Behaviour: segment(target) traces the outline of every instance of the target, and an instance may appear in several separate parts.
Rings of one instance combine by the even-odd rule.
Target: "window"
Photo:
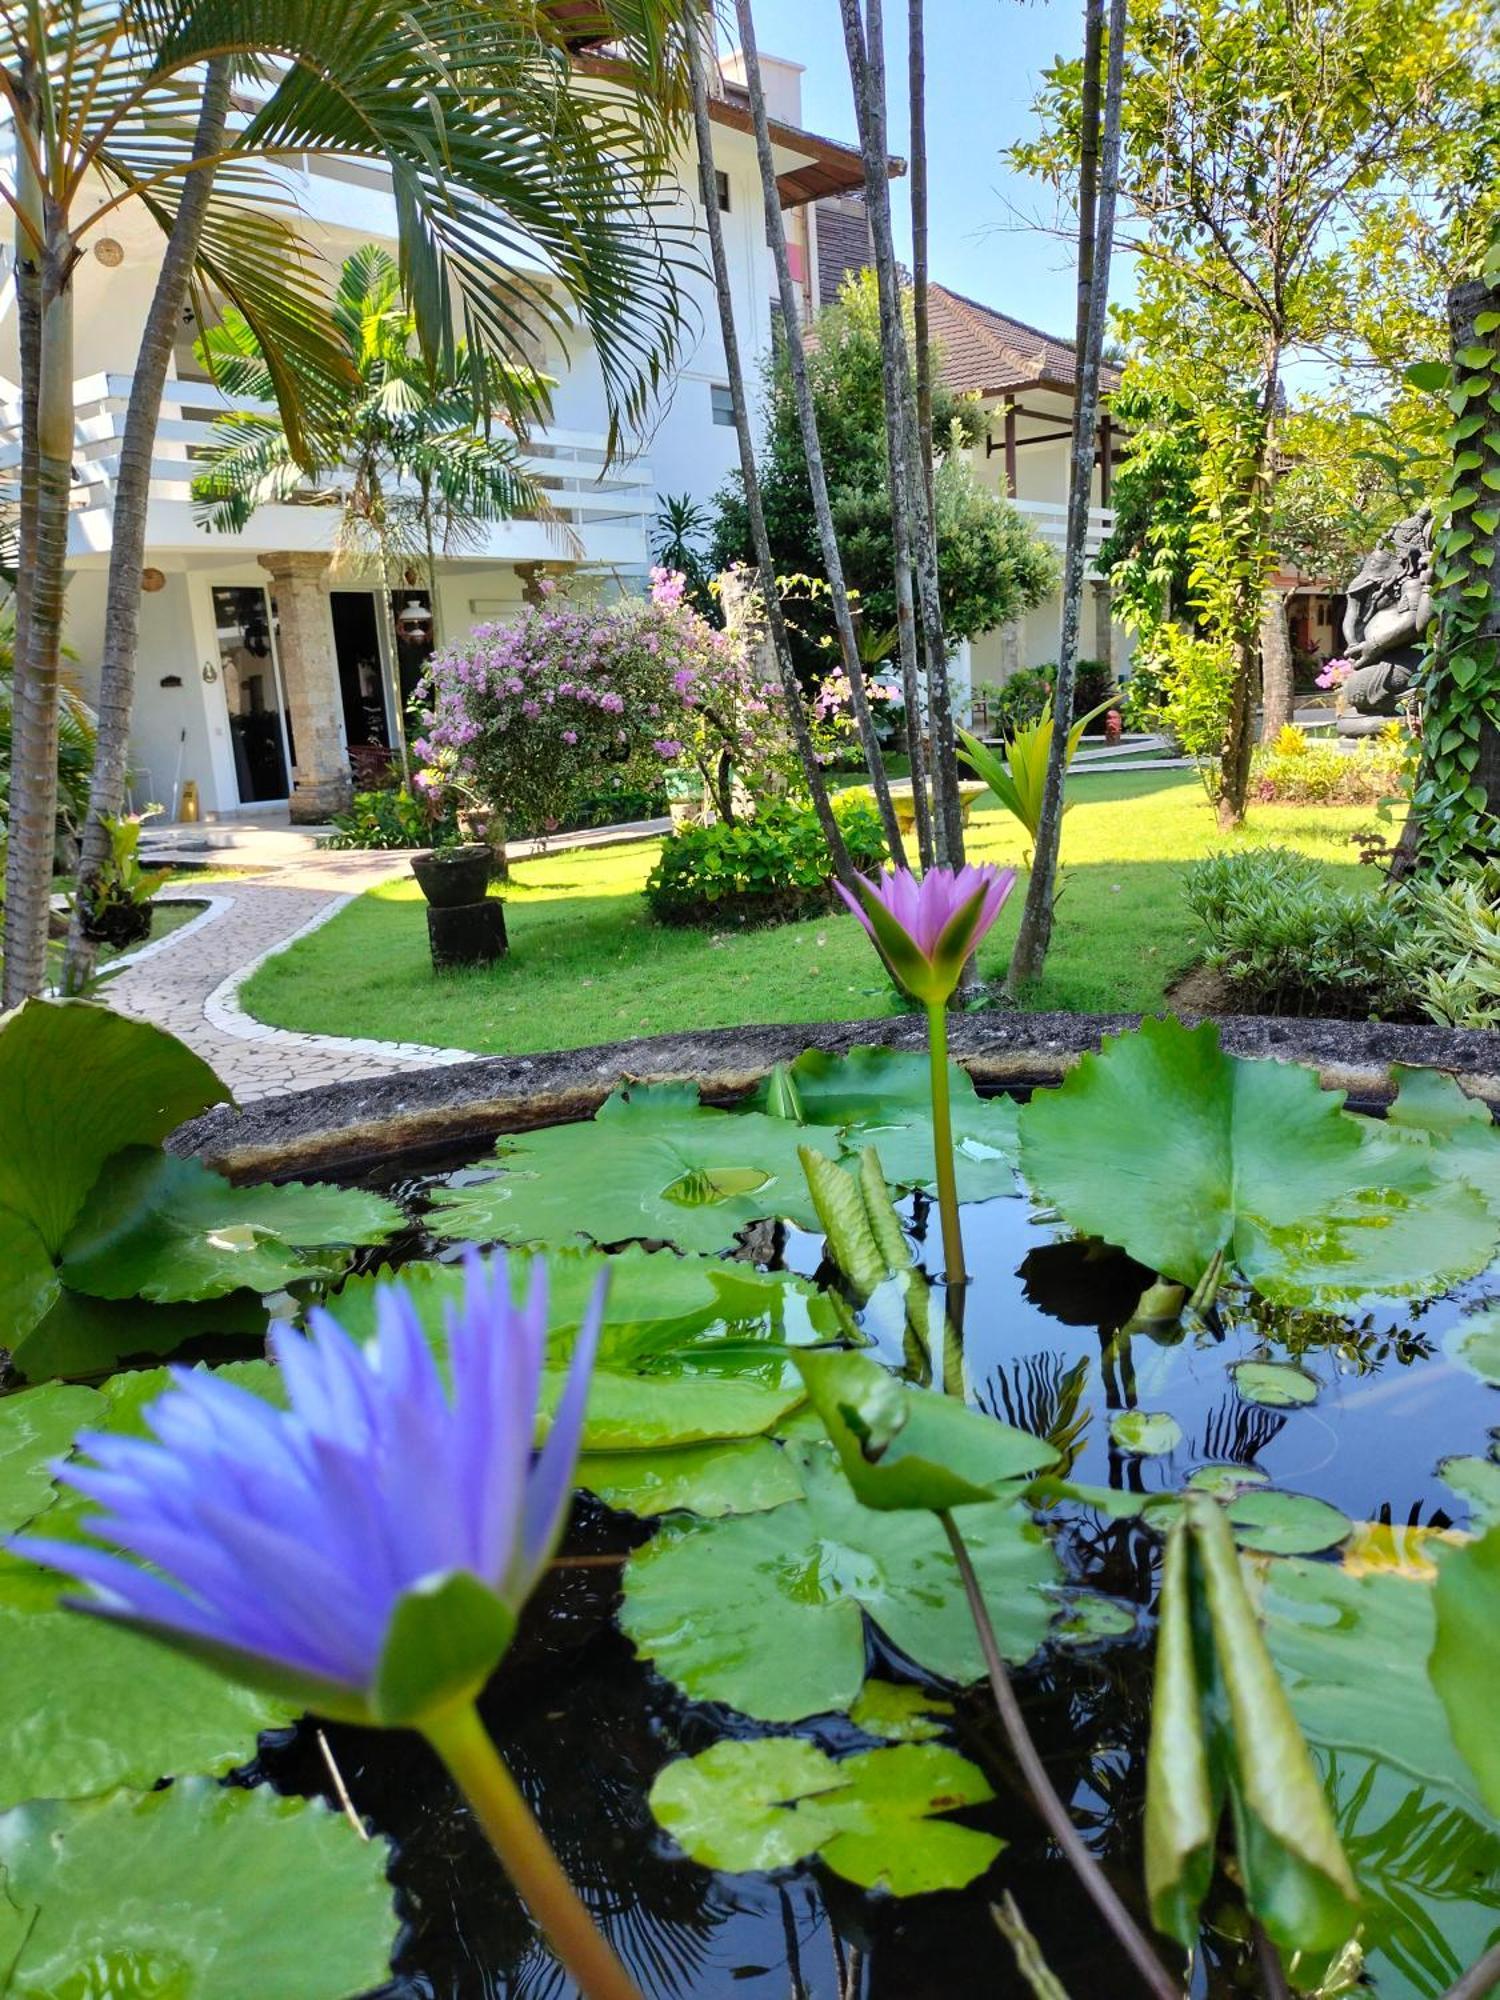
[[[731,198],[729,178],[726,170],[716,170],[715,175],[719,211],[726,213],[731,212]]]
[[[711,388],[711,407],[713,423],[718,426],[733,427],[735,422],[732,394],[729,385],[713,384]]]

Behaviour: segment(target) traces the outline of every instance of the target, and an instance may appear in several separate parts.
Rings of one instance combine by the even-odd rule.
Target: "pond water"
[[[652,2000],[1001,2000],[1030,1993],[988,1911],[1008,1888],[1072,2000],[1127,2000],[1133,1988],[1066,1867],[1052,1855],[982,1700],[959,1702],[953,1738],[995,1786],[996,1800],[963,1816],[1007,1843],[1000,1860],[971,1890],[898,1900],[866,1895],[816,1865],[776,1876],[718,1874],[683,1857],[653,1823],[646,1792],[662,1766],[745,1726],[721,1707],[690,1702],[637,1658],[615,1623],[621,1559],[651,1528],[581,1499],[561,1564],[529,1611],[522,1641],[488,1691],[483,1713],[577,1884]],[[1023,1198],[999,1198],[964,1211],[972,1278],[963,1308],[963,1368],[970,1398],[999,1419],[1068,1442],[1071,1478],[1127,1494],[1177,1491],[1197,1467],[1235,1466],[1389,1528],[1466,1526],[1468,1504],[1438,1476],[1441,1459],[1491,1450],[1500,1396],[1442,1356],[1443,1335],[1468,1309],[1500,1295],[1500,1269],[1435,1301],[1368,1299],[1338,1316],[1269,1306],[1227,1287],[1207,1321],[1185,1334],[1121,1333],[1151,1275],[1118,1252],[1076,1242]],[[414,1738],[330,1728],[329,1745],[357,1810],[392,1837],[404,1931],[391,2000],[560,2000],[573,1989],[535,1935],[438,1768]],[[1140,1824],[1149,1723],[1150,1615],[1163,1542],[1148,1522],[1068,1502],[1051,1515],[1070,1574],[1136,1613],[1133,1631],[1089,1645],[1050,1644],[1016,1681],[1057,1786],[1133,1909],[1142,1911]],[[1357,1872],[1378,1884],[1372,1990],[1385,2000],[1437,1995],[1500,1929],[1496,1843],[1440,1796],[1382,1765],[1359,1792],[1357,1763],[1344,1827]],[[1234,1891],[1224,1883],[1211,1901],[1190,1991],[1200,1998],[1256,1991]],[[1237,1395],[1228,1366],[1240,1359],[1296,1360],[1317,1383],[1316,1401],[1289,1410],[1256,1406]],[[254,1774],[286,1790],[333,1795],[315,1734],[306,1726],[266,1742]],[[1134,1457],[1112,1443],[1109,1417],[1124,1410],[1170,1411],[1183,1437],[1168,1456]],[[812,1276],[820,1270],[821,1239],[784,1226],[755,1234],[762,1262]],[[392,1185],[413,1218],[401,1255],[458,1255],[423,1236],[423,1208],[453,1169]],[[863,1741],[843,1715],[799,1727],[834,1752]],[[936,1215],[920,1195],[900,1205],[918,1244],[936,1252]],[[871,1658],[889,1678],[920,1679],[903,1661]]]

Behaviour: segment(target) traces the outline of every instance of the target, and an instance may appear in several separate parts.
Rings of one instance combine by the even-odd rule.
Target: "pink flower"
[[[562,741],[569,746],[576,745],[579,739],[576,731],[569,729],[562,732]]]
[[[942,1007],[956,988],[964,966],[996,920],[1016,881],[1015,869],[967,865],[959,871],[933,867],[918,881],[908,869],[886,873],[872,881],[856,875],[854,892],[836,882],[838,893],[864,926],[898,985],[923,1005]]]
[[[1316,678],[1316,686],[1325,689],[1336,689],[1349,679],[1356,671],[1354,663],[1347,658],[1336,658],[1328,662],[1321,673]]]

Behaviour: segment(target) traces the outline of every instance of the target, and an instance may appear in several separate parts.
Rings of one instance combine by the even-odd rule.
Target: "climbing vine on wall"
[[[1440,612],[1422,677],[1423,739],[1411,806],[1419,825],[1421,866],[1440,875],[1449,875],[1473,858],[1495,852],[1500,833],[1500,582],[1495,573],[1500,541],[1500,244],[1498,239],[1487,258],[1483,284],[1460,287],[1452,297],[1455,344],[1452,365],[1418,364],[1408,375],[1417,388],[1444,389],[1453,420],[1445,438],[1452,455],[1444,490],[1434,501],[1434,587]]]

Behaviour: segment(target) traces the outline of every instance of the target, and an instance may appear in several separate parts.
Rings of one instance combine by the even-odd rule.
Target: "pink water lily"
[[[840,895],[867,930],[896,982],[923,1005],[945,1004],[957,987],[963,968],[996,920],[1017,879],[1015,869],[969,864],[956,871],[943,867],[929,869],[919,881],[909,870],[890,871],[873,880],[856,875],[854,891],[836,883]]]

